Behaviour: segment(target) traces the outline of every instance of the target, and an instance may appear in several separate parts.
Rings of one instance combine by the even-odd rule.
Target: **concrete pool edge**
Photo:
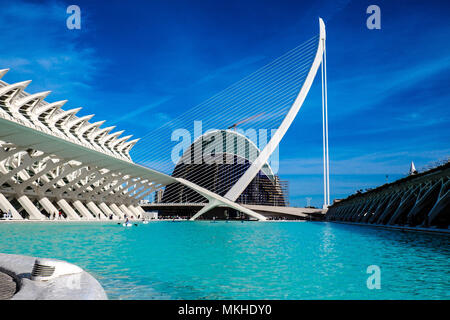
[[[8,272],[12,273],[20,281],[17,291],[10,300],[107,300],[108,298],[103,288],[97,280],[90,274],[83,270],[79,273],[73,274],[63,275],[47,281],[35,281],[31,280],[31,273],[34,264],[37,258],[33,257],[13,254],[8,254],[0,253],[0,267]]]

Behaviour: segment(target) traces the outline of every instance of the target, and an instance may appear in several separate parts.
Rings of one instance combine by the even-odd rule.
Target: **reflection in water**
[[[111,299],[417,299],[449,298],[450,287],[449,248],[449,237],[430,234],[412,233],[329,223],[302,222],[238,223],[180,222],[153,222],[137,227],[124,228],[114,223],[13,223],[0,223],[0,252],[64,259],[79,265],[94,275],[101,282]],[[369,290],[365,284],[368,276],[366,272],[368,265],[378,265],[381,269],[381,290]]]
[[[321,251],[325,253],[325,254],[329,254],[333,253],[333,250],[335,241],[335,237],[333,233],[333,229],[330,223],[325,223],[325,225],[321,232],[322,236],[320,241],[321,243]]]

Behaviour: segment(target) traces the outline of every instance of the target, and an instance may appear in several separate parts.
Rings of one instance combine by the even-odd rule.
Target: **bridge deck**
[[[307,218],[315,214],[325,214],[325,210],[314,208],[292,207],[271,206],[257,205],[243,205],[252,210],[263,213],[274,213],[286,215],[290,215],[300,217]]]
[[[274,215],[284,215],[293,216],[306,219],[312,216],[318,217],[326,214],[326,210],[315,208],[289,207],[259,205],[241,204],[245,207],[254,211],[262,214],[266,216]],[[205,206],[205,203],[149,203],[141,206],[143,209],[152,210],[152,209],[156,210],[166,208],[181,208],[185,207],[194,208],[201,208]]]

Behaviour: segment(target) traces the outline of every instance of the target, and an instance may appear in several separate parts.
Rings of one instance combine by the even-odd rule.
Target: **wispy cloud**
[[[135,119],[140,115],[156,108],[173,98],[173,96],[168,96],[161,98],[152,103],[138,108],[132,111],[127,113],[111,122],[109,123],[116,124],[125,121],[129,121]],[[153,114],[152,118],[156,121],[157,120],[163,120],[161,119],[155,119]],[[148,126],[148,128],[154,128],[154,126]],[[160,113],[155,113],[161,116],[162,114]],[[158,124],[161,121],[157,121]]]
[[[81,44],[80,36],[83,30],[67,30],[65,22],[67,16],[66,9],[68,5],[57,1],[47,1],[38,3],[20,0],[8,2],[3,2],[0,12],[0,42],[4,48],[0,55],[0,68],[11,68],[10,73],[4,79],[9,82],[33,79],[28,91],[52,90],[55,97],[74,99],[78,90],[90,90],[92,83],[103,64],[96,56],[94,49]],[[69,97],[63,96],[70,93]],[[48,98],[52,100],[52,95]]]
[[[133,121],[144,115],[149,116],[148,112],[160,107],[174,99],[179,99],[184,95],[188,94],[194,88],[208,83],[212,81],[216,78],[220,77],[237,69],[257,63],[265,57],[263,56],[251,56],[217,69],[206,76],[183,88],[179,88],[176,90],[172,90],[172,95],[163,96],[154,99],[154,102],[137,108],[116,119],[111,123],[116,124],[127,121]],[[167,121],[172,118],[164,113],[158,113],[159,117],[154,120],[159,120],[159,124],[163,124],[163,120]],[[159,127],[159,125],[148,125],[148,123],[144,125],[150,132],[156,128],[154,127]],[[188,110],[195,107],[195,105],[190,106],[186,106]],[[190,111],[183,111],[183,114]],[[176,120],[176,118],[172,120]]]
[[[329,82],[329,100],[339,103],[339,112],[334,113],[337,119],[347,117],[353,113],[374,108],[380,104],[389,100],[395,95],[409,88],[415,88],[422,83],[431,80],[438,75],[446,73],[450,70],[450,57],[444,57],[437,60],[430,60],[424,59],[412,65],[392,64],[386,64],[381,66],[377,66],[377,69],[370,69],[364,72],[358,72],[357,76],[348,75],[337,80]]]
[[[260,61],[264,59],[265,57],[261,55],[257,55],[259,56],[251,56],[232,63],[228,65],[218,68],[208,75],[195,82],[193,85],[199,85],[210,81],[222,75],[247,66],[255,64]]]
[[[413,151],[407,150],[387,150],[355,156],[345,156],[351,153],[345,152],[341,155],[330,160],[330,173],[334,175],[362,175],[385,174],[402,174],[408,171],[410,161],[415,161],[418,166],[423,166],[434,161],[444,159],[450,156],[450,149],[447,148],[439,150],[429,149]],[[323,162],[322,158],[300,158],[282,159],[280,162],[280,173],[284,175],[301,175],[322,174],[323,170]]]

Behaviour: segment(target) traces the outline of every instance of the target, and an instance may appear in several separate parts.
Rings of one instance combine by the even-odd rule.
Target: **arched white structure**
[[[254,178],[268,160],[270,156],[277,147],[298,113],[310,89],[319,67],[321,65],[324,53],[324,48],[326,37],[325,25],[322,19],[319,17],[319,24],[320,34],[315,57],[305,81],[298,95],[289,111],[279,127],[269,142],[249,168],[236,183],[227,193],[224,198],[234,202]],[[219,205],[216,201],[212,201],[195,215],[190,220],[194,220],[206,212]]]
[[[252,162],[257,158],[261,151],[255,143],[250,139],[246,136],[239,132],[234,130],[227,129],[225,130],[212,130],[207,132],[201,136],[197,138],[187,150],[183,154],[180,161],[186,161],[182,159],[195,153],[196,147],[198,145],[205,141],[207,141],[211,138],[221,135],[227,141],[224,146],[222,143],[215,143],[214,150],[218,147],[223,147],[223,149],[227,149],[226,143],[231,139],[235,138],[240,139],[240,143],[244,144],[248,142],[248,150],[244,148],[239,148],[240,153],[231,153],[241,157]],[[271,168],[267,162],[260,168],[267,176],[273,178],[274,174]],[[215,150],[215,154],[220,154],[227,153],[227,150],[219,151]],[[236,144],[240,144],[233,141],[232,143],[234,148],[236,148]],[[248,152],[248,156],[244,153]],[[243,152],[244,154],[238,154]]]
[[[294,103],[278,129],[267,145],[261,152],[258,157],[253,163],[252,165],[239,180],[229,191],[225,196],[228,199],[234,201],[244,190],[266,162],[277,147],[298,113],[308,93],[322,61],[323,53],[323,46],[326,35],[324,21],[319,17],[320,35],[316,55],[306,79]]]

